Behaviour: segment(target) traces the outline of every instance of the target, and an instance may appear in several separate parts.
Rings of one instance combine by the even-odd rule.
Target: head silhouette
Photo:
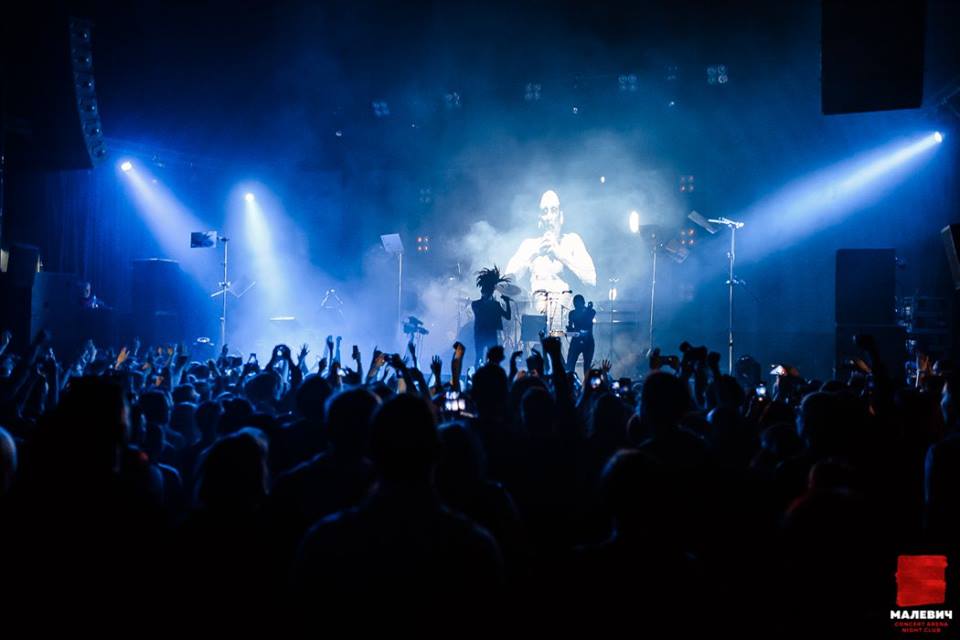
[[[357,388],[340,392],[329,399],[326,405],[326,418],[328,439],[331,447],[338,454],[361,456],[365,455],[369,447],[371,417],[381,403],[378,397],[365,388]]]
[[[678,427],[681,419],[689,410],[691,401],[689,389],[685,383],[675,376],[664,372],[655,372],[647,377],[643,383],[639,413],[645,428],[654,434],[667,432]]]
[[[212,511],[250,511],[259,506],[266,496],[268,479],[267,460],[268,451],[266,437],[258,429],[245,428],[233,434],[223,437],[206,450],[202,460],[196,498],[200,506]]]
[[[508,277],[502,276],[498,267],[495,264],[491,269],[484,268],[477,273],[476,282],[476,286],[480,289],[482,296],[491,296],[498,284],[511,281]]]
[[[432,483],[433,470],[439,455],[439,442],[434,414],[431,407],[421,398],[407,394],[400,394],[386,401],[375,413],[372,419],[370,449],[372,458],[382,482],[386,484],[422,486]]]

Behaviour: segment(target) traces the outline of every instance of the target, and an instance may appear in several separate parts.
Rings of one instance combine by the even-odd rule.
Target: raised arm
[[[465,348],[463,344],[458,341],[453,344],[453,356],[451,364],[451,388],[457,391],[461,391],[460,382],[460,376],[462,369],[463,359],[465,352]]]
[[[503,300],[506,302],[506,307],[500,306],[500,312],[503,318],[510,320],[512,316],[511,304],[511,300],[509,297],[503,296]]]

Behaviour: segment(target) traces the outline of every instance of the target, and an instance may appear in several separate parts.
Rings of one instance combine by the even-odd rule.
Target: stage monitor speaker
[[[94,79],[92,47],[93,25],[91,21],[67,16],[62,9],[51,8],[50,3],[38,3],[36,7],[20,6],[15,17],[11,12],[0,28],[0,47],[5,60],[29,60],[29,64],[9,64],[5,70],[4,131],[6,135],[5,155],[8,169],[12,171],[90,169],[107,154],[104,141]]]
[[[960,291],[960,224],[952,224],[945,227],[941,230],[941,237],[943,241],[946,252],[948,263],[954,284],[956,290]]]
[[[895,325],[896,300],[895,283],[896,258],[894,249],[839,249],[836,254],[835,295],[835,319],[837,325]]]
[[[822,0],[821,31],[821,106],[824,115],[914,108],[921,107],[923,94],[924,48],[927,3],[923,0]]]
[[[880,326],[874,325],[841,325],[836,327],[835,358],[835,374],[838,378],[844,376],[844,372],[849,372],[851,368],[849,362],[854,359],[860,357],[861,352],[854,343],[854,336],[861,334],[869,334],[873,336],[878,348],[881,359],[888,369],[888,373],[894,382],[903,381],[905,374],[905,364],[907,359],[906,340],[906,330],[902,327],[895,325]]]
[[[7,275],[12,286],[28,290],[32,288],[40,265],[40,253],[38,247],[26,244],[16,243],[10,247],[7,268]]]

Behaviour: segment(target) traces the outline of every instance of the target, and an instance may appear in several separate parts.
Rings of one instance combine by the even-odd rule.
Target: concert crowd
[[[785,362],[767,390],[721,372],[719,354],[685,343],[649,353],[649,373],[637,380],[618,378],[606,360],[581,377],[567,372],[562,341],[547,336],[528,355],[491,347],[481,367],[466,367],[459,342],[451,359],[353,348],[348,358],[331,336],[319,353],[277,345],[266,365],[243,360],[226,349],[206,361],[175,345],[106,347],[88,342],[75,361],[53,353],[43,332],[21,353],[11,353],[9,333],[0,342],[0,531],[3,595],[9,617],[32,616],[34,610],[116,620],[127,614],[151,626],[231,617],[231,624],[250,627],[410,624],[474,631],[508,620],[525,620],[543,629],[581,623],[693,636],[730,630],[742,635],[807,637],[888,626],[899,553],[952,553],[960,539],[959,379],[948,362],[922,361],[917,384],[907,385],[881,361],[869,336],[860,337],[861,367],[844,380],[811,380]]]

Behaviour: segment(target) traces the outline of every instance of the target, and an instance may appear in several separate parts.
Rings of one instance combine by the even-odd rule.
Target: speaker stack
[[[922,0],[822,0],[821,45],[821,108],[825,115],[913,108],[921,107],[923,95],[924,46],[927,3]]]
[[[127,332],[139,337],[144,344],[176,343],[182,340],[184,335],[183,324],[183,317],[180,311],[183,305],[182,294],[183,290],[182,281],[183,275],[178,262],[172,260],[154,259],[133,260],[131,301],[133,326],[128,328]]]

